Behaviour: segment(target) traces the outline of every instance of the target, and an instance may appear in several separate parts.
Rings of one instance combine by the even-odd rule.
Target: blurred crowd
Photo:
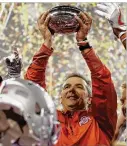
[[[2,3],[0,5],[1,14],[0,17],[0,58],[0,73],[3,77],[7,71],[3,58],[7,56],[11,53],[11,49],[12,45],[16,45],[20,50],[23,57],[23,65],[22,76],[23,76],[31,60],[33,55],[40,47],[43,41],[43,40],[37,27],[37,19],[40,14],[45,11],[61,3]],[[108,66],[112,73],[112,76],[115,83],[116,89],[118,91],[118,95],[120,94],[118,89],[122,82],[126,73],[125,68],[126,67],[125,62],[125,52],[123,51],[123,47],[119,42],[114,40],[115,38],[109,25],[107,21],[97,16],[94,12],[94,8],[96,5],[96,3],[71,3],[71,5],[76,6],[87,12],[92,16],[93,20],[92,28],[88,38],[92,46],[93,46],[103,62]],[[51,57],[47,71],[47,85],[50,93],[53,97],[57,97],[56,93],[58,93],[61,83],[65,75],[62,71],[79,71],[83,74],[89,74],[88,69],[85,67],[84,62],[80,61],[82,56],[81,57],[80,53],[77,48],[76,40],[75,39],[74,34],[62,35],[58,34],[55,38],[54,43],[54,53],[53,58]],[[121,3],[122,10],[125,14],[126,3]],[[58,86],[54,85],[54,80],[57,80]]]
[[[23,57],[23,65],[22,76],[23,76],[31,60],[33,55],[40,47],[43,42],[43,40],[37,27],[37,17],[43,12],[53,7],[58,5],[58,3],[1,3],[0,6],[1,11],[0,20],[0,36],[1,34],[0,41],[0,72],[1,76],[5,76],[7,69],[4,62],[4,57],[8,56],[11,52],[12,45],[16,45],[20,50]],[[123,81],[126,73],[125,68],[126,68],[125,61],[125,52],[123,51],[123,47],[119,41],[115,41],[115,38],[109,25],[107,21],[97,16],[94,12],[94,8],[96,5],[96,3],[73,3],[70,5],[77,6],[87,12],[92,16],[93,20],[92,28],[88,38],[92,46],[93,46],[103,62],[108,66],[111,71],[113,79],[115,83],[116,89],[119,96],[119,87]],[[82,56],[81,56],[77,46],[74,34],[63,35],[57,34],[54,41],[54,53],[53,57],[51,57],[47,71],[47,84],[49,91],[52,96],[58,96],[56,94],[63,79],[65,75],[63,72],[65,71],[68,73],[74,71],[78,71],[84,74],[90,74],[87,68],[84,64],[84,62],[80,61]],[[121,3],[122,9],[126,14],[125,9],[127,5],[126,3]],[[54,81],[52,80],[57,80],[57,86],[54,86]],[[54,92],[51,91],[56,91]]]

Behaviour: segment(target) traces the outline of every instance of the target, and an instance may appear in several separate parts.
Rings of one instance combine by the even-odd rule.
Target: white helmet
[[[3,81],[0,88],[0,110],[9,110],[10,108],[13,109],[14,112],[22,116],[23,116],[29,127],[31,134],[42,143],[46,145],[46,146],[49,145],[55,144],[57,141],[57,132],[52,130],[57,129],[53,127],[57,124],[57,122],[56,109],[52,99],[48,94],[43,88],[36,84],[31,81],[20,79],[10,79]],[[36,111],[37,104],[40,110],[40,114],[39,115]]]

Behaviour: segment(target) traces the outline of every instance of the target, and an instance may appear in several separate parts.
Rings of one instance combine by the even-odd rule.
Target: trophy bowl
[[[73,6],[65,5],[60,5],[62,6],[57,6],[51,9],[50,9],[49,13],[51,17],[50,18],[48,26],[51,32],[54,33],[64,34],[65,33],[72,33],[77,31],[79,27],[79,24],[75,17],[77,14],[77,17],[80,11],[83,11],[78,8]]]

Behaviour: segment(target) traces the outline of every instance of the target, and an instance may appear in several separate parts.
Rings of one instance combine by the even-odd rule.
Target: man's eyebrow
[[[69,83],[67,83],[62,86],[64,87],[68,85],[70,86],[72,84]]]
[[[79,83],[78,83],[74,85],[79,86],[80,86],[84,87],[85,86]],[[69,85],[70,86],[72,85],[69,83],[67,83],[62,86],[64,87]]]
[[[84,86],[82,84],[78,83],[74,85],[79,85]]]
[[[81,87],[86,88],[86,86],[82,84],[78,83],[77,85],[76,83],[76,86],[80,86]]]

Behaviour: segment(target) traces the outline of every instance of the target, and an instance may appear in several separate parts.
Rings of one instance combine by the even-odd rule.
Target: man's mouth
[[[76,96],[72,95],[71,97],[71,95],[66,98],[72,100],[77,100],[79,98]]]
[[[78,99],[77,98],[73,96],[71,96],[67,99],[74,100]]]

